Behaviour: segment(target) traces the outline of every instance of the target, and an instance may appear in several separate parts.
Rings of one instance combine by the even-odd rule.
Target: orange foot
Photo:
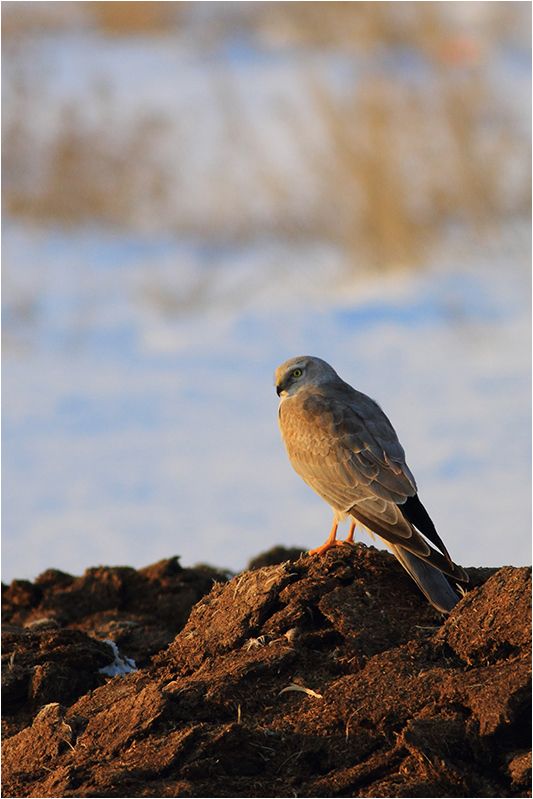
[[[309,551],[308,555],[320,555],[337,546],[342,546],[346,544],[355,546],[353,539],[355,527],[355,523],[352,522],[349,533],[346,539],[341,541],[336,540],[336,536],[338,524],[334,522],[328,538],[324,544]]]
[[[331,541],[328,539],[324,544],[318,547],[313,549],[308,552],[309,555],[320,555],[337,546],[343,546],[346,542],[342,540],[335,540]]]

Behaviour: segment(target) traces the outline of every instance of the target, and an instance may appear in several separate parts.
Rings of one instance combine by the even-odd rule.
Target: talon
[[[343,542],[336,540],[336,536],[338,524],[334,519],[333,525],[328,538],[324,544],[314,549],[310,550],[308,554],[311,556],[314,555],[320,555],[324,553],[335,546],[342,545]]]
[[[335,540],[331,542],[329,540],[319,547],[313,549],[308,552],[309,555],[319,555],[323,554],[327,551],[337,546],[342,546],[347,542],[344,540]]]

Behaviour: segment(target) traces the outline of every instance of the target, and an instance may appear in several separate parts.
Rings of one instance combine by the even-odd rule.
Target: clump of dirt
[[[145,665],[151,656],[169,643],[184,625],[194,604],[211,589],[214,582],[226,581],[228,574],[205,566],[192,569],[180,567],[179,558],[173,557],[156,563],[138,571],[129,567],[102,567],[90,568],[79,578],[54,569],[47,570],[32,583],[24,580],[14,580],[9,587],[2,586],[2,622],[35,630],[46,625],[79,630],[103,640],[111,639],[141,666]]]
[[[304,557],[246,571],[227,582],[218,581],[196,601],[185,624],[184,607],[171,579],[159,594],[167,625],[171,625],[173,604],[179,633],[136,672],[110,678],[100,671],[116,657],[107,644],[95,639],[98,615],[111,609],[93,606],[94,614],[62,610],[54,603],[62,578],[53,576],[54,590],[46,593],[42,580],[8,588],[7,614],[12,626],[41,618],[37,627],[8,629],[5,672],[10,673],[3,757],[4,794],[14,796],[181,796],[185,797],[376,796],[529,796],[530,755],[530,569],[471,570],[474,587],[446,619],[426,603],[392,555],[359,545],[334,549],[321,558]],[[92,605],[84,590],[101,598],[122,591],[123,570],[100,569],[63,581],[62,592],[73,586],[79,609]],[[155,594],[134,599],[123,589],[128,599],[112,607],[119,634],[121,617],[149,618],[147,637],[154,622]],[[46,674],[57,665],[80,677],[60,690]],[[162,583],[157,564],[127,579]],[[119,644],[121,657],[134,657],[139,638],[122,637]],[[84,618],[94,625],[80,629]]]

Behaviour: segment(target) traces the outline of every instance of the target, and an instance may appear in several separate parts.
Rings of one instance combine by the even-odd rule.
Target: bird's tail
[[[399,545],[387,544],[404,568],[409,574],[432,605],[441,612],[449,613],[460,599],[459,595],[454,591],[444,574],[436,568]]]

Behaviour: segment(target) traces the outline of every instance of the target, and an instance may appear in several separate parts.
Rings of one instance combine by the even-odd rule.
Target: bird
[[[308,554],[318,556],[339,545],[352,544],[356,525],[360,525],[383,540],[434,608],[443,613],[449,613],[459,600],[458,585],[470,581],[466,571],[453,562],[418,494],[415,478],[407,465],[404,450],[390,421],[376,401],[346,383],[326,361],[314,356],[296,356],[282,363],[275,371],[275,387],[280,399],[278,417],[281,434],[291,465],[299,476],[330,505],[334,512],[333,524],[328,538],[323,545],[311,550]],[[352,519],[348,536],[343,542],[336,539],[338,523],[345,518]]]

